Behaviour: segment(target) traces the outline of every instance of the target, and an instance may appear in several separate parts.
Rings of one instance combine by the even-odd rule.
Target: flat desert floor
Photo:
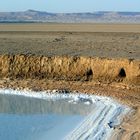
[[[60,56],[64,55],[77,56],[92,56],[96,57],[117,58],[121,58],[136,59],[140,60],[140,25],[136,24],[128,24],[130,25],[122,24],[61,24],[46,24],[0,24],[0,54],[30,54],[50,56]],[[134,92],[133,95],[130,90],[117,89],[115,90],[114,88],[103,86],[102,87],[86,83],[70,83],[72,82],[65,83],[64,81],[63,85],[67,86],[71,86],[71,88],[85,92],[98,92],[102,95],[105,95],[114,97],[121,98],[121,101],[128,102],[128,100],[132,101],[132,106],[136,108],[136,112],[132,116],[125,118],[125,119],[121,126],[116,128],[116,133],[120,135],[115,135],[112,139],[120,139],[124,140],[133,139],[140,139],[140,95],[139,90]],[[24,80],[20,82],[15,80],[15,84],[11,83],[11,81],[1,80],[0,86],[1,85],[23,85],[23,83],[28,87],[32,86],[36,87],[37,85],[40,87],[50,88],[50,86],[53,90],[53,85],[59,88],[62,84],[58,81],[47,82],[43,81],[42,83],[38,81],[29,81]]]
[[[140,25],[104,25],[80,24],[82,25],[74,24],[36,24],[0,24],[0,54],[6,54],[4,53],[15,54],[32,54],[52,56],[69,55],[89,56],[106,57],[113,58],[111,57],[118,58],[123,58],[140,59]]]

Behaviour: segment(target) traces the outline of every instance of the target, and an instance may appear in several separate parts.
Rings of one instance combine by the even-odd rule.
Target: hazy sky
[[[52,12],[85,12],[104,11],[140,11],[140,0],[0,0],[0,11],[24,11],[28,9],[32,9],[36,10]]]

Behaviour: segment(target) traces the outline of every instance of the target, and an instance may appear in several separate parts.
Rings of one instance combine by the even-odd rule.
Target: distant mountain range
[[[0,12],[0,20],[1,24],[3,22],[50,22],[67,23],[140,23],[140,12],[110,12],[112,11],[106,12],[102,11],[98,12],[88,13],[52,13],[39,11],[31,10],[26,10],[28,11],[20,12]]]

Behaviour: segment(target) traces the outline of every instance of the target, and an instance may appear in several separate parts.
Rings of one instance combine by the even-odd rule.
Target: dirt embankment
[[[34,79],[52,79],[56,80],[77,81],[91,81],[105,83],[110,83],[115,82],[119,83],[122,82],[125,84],[130,85],[134,85],[139,86],[140,84],[140,62],[139,60],[121,59],[108,59],[104,58],[82,57],[70,57],[66,56],[58,57],[51,57],[27,55],[1,55],[0,58],[0,77],[3,78],[21,78],[25,79],[29,78]]]

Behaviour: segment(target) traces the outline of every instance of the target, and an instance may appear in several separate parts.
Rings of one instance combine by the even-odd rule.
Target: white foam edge
[[[0,88],[0,94],[16,95],[28,97],[33,98],[35,98],[49,100],[56,100],[65,99],[69,99],[69,102],[74,102],[72,101],[76,102],[81,101],[85,102],[85,104],[95,103],[100,101],[101,102],[106,105],[110,104],[114,106],[119,106],[121,105],[122,107],[129,108],[128,106],[124,105],[123,105],[119,103],[115,100],[110,97],[102,96],[87,94],[82,93],[78,92],[61,93],[61,91],[55,90],[38,91],[34,91],[27,89],[29,90],[25,89],[21,90],[16,89],[4,88]]]

